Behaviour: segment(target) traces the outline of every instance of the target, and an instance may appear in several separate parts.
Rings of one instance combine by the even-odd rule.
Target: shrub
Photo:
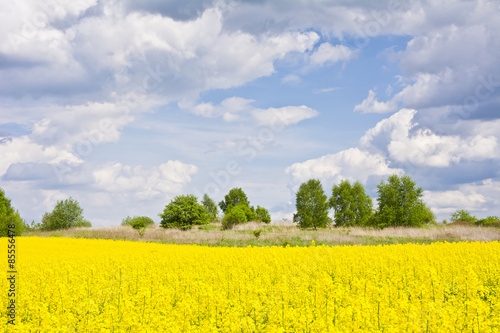
[[[0,237],[7,237],[9,234],[9,229],[14,231],[14,236],[19,236],[22,234],[24,227],[24,222],[21,218],[19,214],[11,205],[11,200],[5,197],[5,193],[1,187],[0,189]],[[14,225],[14,228],[10,228],[9,225]]]
[[[214,201],[206,194],[204,194],[202,202],[201,202],[205,209],[209,217],[210,222],[213,222],[218,220],[218,208]]]
[[[477,220],[476,216],[472,216],[469,211],[465,210],[457,210],[451,215],[450,220],[454,222],[459,221],[476,222]]]
[[[500,218],[497,216],[488,216],[487,218],[483,219],[481,219],[475,222],[476,225],[480,225],[487,226],[494,224],[499,224],[500,226]]]
[[[335,210],[335,226],[345,226],[366,225],[373,212],[373,204],[371,199],[365,192],[363,185],[358,181],[351,185],[351,183],[347,180],[342,180],[339,185],[334,185],[332,189],[332,196],[329,203],[330,207]]]
[[[312,227],[315,229],[318,227],[324,228],[331,223],[331,219],[328,216],[328,206],[327,197],[325,194],[320,181],[315,179],[310,179],[309,181],[302,183],[296,195],[296,206],[297,212],[293,217],[293,222],[298,223],[299,227],[304,228]]]
[[[57,202],[53,211],[49,213],[45,213],[42,218],[42,222],[41,227],[42,230],[48,230],[67,229],[73,227],[90,227],[92,226],[90,222],[84,219],[83,214],[83,210],[80,206],[78,202],[70,197],[69,199],[63,200]]]
[[[247,212],[249,208],[243,204],[240,204],[233,207],[228,211],[227,211],[222,220],[222,225],[223,229],[231,229],[234,225],[247,222]]]
[[[127,226],[129,225],[133,227],[133,225],[139,225],[143,224],[146,227],[154,224],[154,221],[150,218],[146,216],[136,216],[132,217],[128,216],[127,217],[123,219],[121,225],[123,226]]]
[[[190,228],[194,225],[200,225],[209,223],[209,217],[205,209],[205,207],[198,203],[197,197],[193,195],[181,195],[174,198],[164,209],[163,213],[159,214],[161,218],[160,226],[166,228],[177,228],[185,230]]]

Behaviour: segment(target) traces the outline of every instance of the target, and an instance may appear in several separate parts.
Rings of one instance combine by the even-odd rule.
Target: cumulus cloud
[[[383,155],[377,154],[371,154],[357,148],[351,148],[334,154],[327,155],[300,163],[296,163],[286,168],[284,172],[291,176],[293,183],[298,184],[312,178],[329,179],[336,181],[345,178],[366,182],[370,176],[384,176],[394,174],[401,174],[403,170],[395,168],[391,168]]]
[[[351,59],[355,56],[355,52],[343,45],[336,45],[334,46],[329,43],[322,43],[317,50],[312,53],[309,60],[313,64],[319,65],[328,64],[332,64],[341,61],[346,61]]]
[[[500,153],[497,138],[493,136],[474,135],[463,137],[456,135],[439,135],[427,128],[417,128],[418,124],[412,120],[418,111],[407,109],[403,109],[392,116],[379,122],[375,127],[367,131],[360,141],[361,147],[378,151],[386,151],[391,160],[398,162],[405,162],[413,166],[446,167],[464,160],[476,161],[488,159],[500,158]]]
[[[376,95],[373,90],[369,90],[368,97],[359,104],[354,107],[354,111],[359,111],[363,113],[386,113],[395,111],[397,108],[397,104],[395,101],[381,102],[376,99]]]
[[[104,191],[114,193],[121,196],[128,195],[140,200],[144,200],[156,198],[181,192],[185,184],[191,182],[191,176],[199,170],[195,165],[185,164],[179,161],[169,161],[166,163],[162,164],[157,167],[146,168],[141,166],[133,167],[119,163],[108,164],[97,167],[93,172],[93,176],[95,181],[95,187]]]
[[[484,211],[489,211],[491,215],[500,214],[500,209],[498,208],[500,204],[500,182],[492,179],[487,179],[478,182],[459,185],[456,190],[440,191],[424,191],[424,199],[437,214],[450,214],[460,209],[468,210],[479,215],[477,217],[484,217]]]

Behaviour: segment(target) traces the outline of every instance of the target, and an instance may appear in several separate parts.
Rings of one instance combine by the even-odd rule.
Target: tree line
[[[367,194],[364,187],[359,181],[351,182],[345,178],[339,184],[333,185],[330,199],[325,193],[319,179],[311,179],[301,184],[296,194],[296,212],[293,216],[293,222],[302,228],[324,228],[332,224],[338,227],[356,226],[385,228],[390,226],[403,227],[418,227],[430,223],[435,223],[435,215],[422,199],[423,193],[422,187],[417,187],[415,182],[407,175],[401,176],[393,175],[381,181],[377,187],[377,196],[378,207],[374,210],[372,198]],[[166,228],[175,228],[186,230],[198,225],[220,222],[224,229],[232,229],[235,225],[252,221],[270,223],[271,217],[267,209],[260,206],[255,207],[251,205],[245,192],[240,188],[232,188],[217,205],[206,193],[199,203],[198,198],[191,194],[177,196],[168,203],[160,214],[160,226]],[[77,200],[70,198],[58,201],[52,211],[44,214],[40,223],[26,223],[20,216],[19,212],[12,207],[11,200],[6,197],[4,191],[0,187],[0,238],[8,235],[8,229],[14,228],[16,235],[20,235],[25,230],[55,230],[76,227],[92,227],[91,223],[83,217],[83,210]],[[451,215],[450,221],[461,221],[469,222],[479,225],[500,225],[500,217],[490,216],[485,219],[478,219],[466,210],[458,210]],[[147,227],[155,223],[151,218],[144,216],[125,217],[122,221],[122,226],[130,226],[143,235]],[[329,210],[334,210],[334,219],[329,217]]]
[[[391,226],[418,227],[434,221],[435,217],[432,211],[422,200],[423,192],[422,187],[417,187],[415,182],[407,175],[401,176],[393,175],[382,181],[377,187],[378,197],[378,208],[374,211],[372,199],[366,193],[364,186],[358,181],[352,183],[346,179],[333,186],[330,199],[326,196],[320,181],[316,179],[311,179],[301,184],[296,195],[296,207],[297,211],[292,220],[303,228],[323,228],[333,223],[337,226],[365,226],[382,228]],[[328,215],[330,209],[334,209],[334,219],[331,219]]]

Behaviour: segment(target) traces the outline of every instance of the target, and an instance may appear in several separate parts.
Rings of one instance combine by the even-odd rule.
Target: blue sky
[[[424,199],[441,221],[457,209],[467,209],[479,217],[500,214],[500,22],[498,1],[222,1],[110,1],[84,0],[76,2],[54,0],[45,5],[35,1],[3,2],[0,15],[0,185],[26,220],[39,222],[43,213],[52,209],[57,201],[71,196],[81,203],[86,217],[96,226],[118,225],[127,215],[146,215],[155,219],[172,198],[181,194],[208,194],[218,202],[232,187],[242,187],[253,204],[268,207],[274,220],[290,219],[294,211],[295,191],[302,182],[314,177],[320,179],[328,195],[332,186],[344,178],[361,181],[375,200],[377,183],[393,174],[409,174],[424,190]]]

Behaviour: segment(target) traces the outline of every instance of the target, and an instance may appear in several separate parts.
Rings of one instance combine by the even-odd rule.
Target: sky
[[[268,208],[274,221],[293,218],[296,192],[301,183],[312,178],[320,179],[327,196],[340,180],[361,181],[370,197],[377,198],[377,185],[392,174],[409,175],[424,191],[423,199],[441,221],[460,208],[482,218],[500,213],[500,1],[389,0],[385,1],[310,0],[212,1],[153,0],[135,1],[92,0],[0,1],[0,186],[26,221],[40,222],[44,212],[50,212],[58,200],[74,197],[82,206],[85,216],[96,227],[118,225],[125,216],[145,215],[159,223],[158,215],[176,195],[208,193],[218,203],[231,188],[242,187],[252,204]]]

